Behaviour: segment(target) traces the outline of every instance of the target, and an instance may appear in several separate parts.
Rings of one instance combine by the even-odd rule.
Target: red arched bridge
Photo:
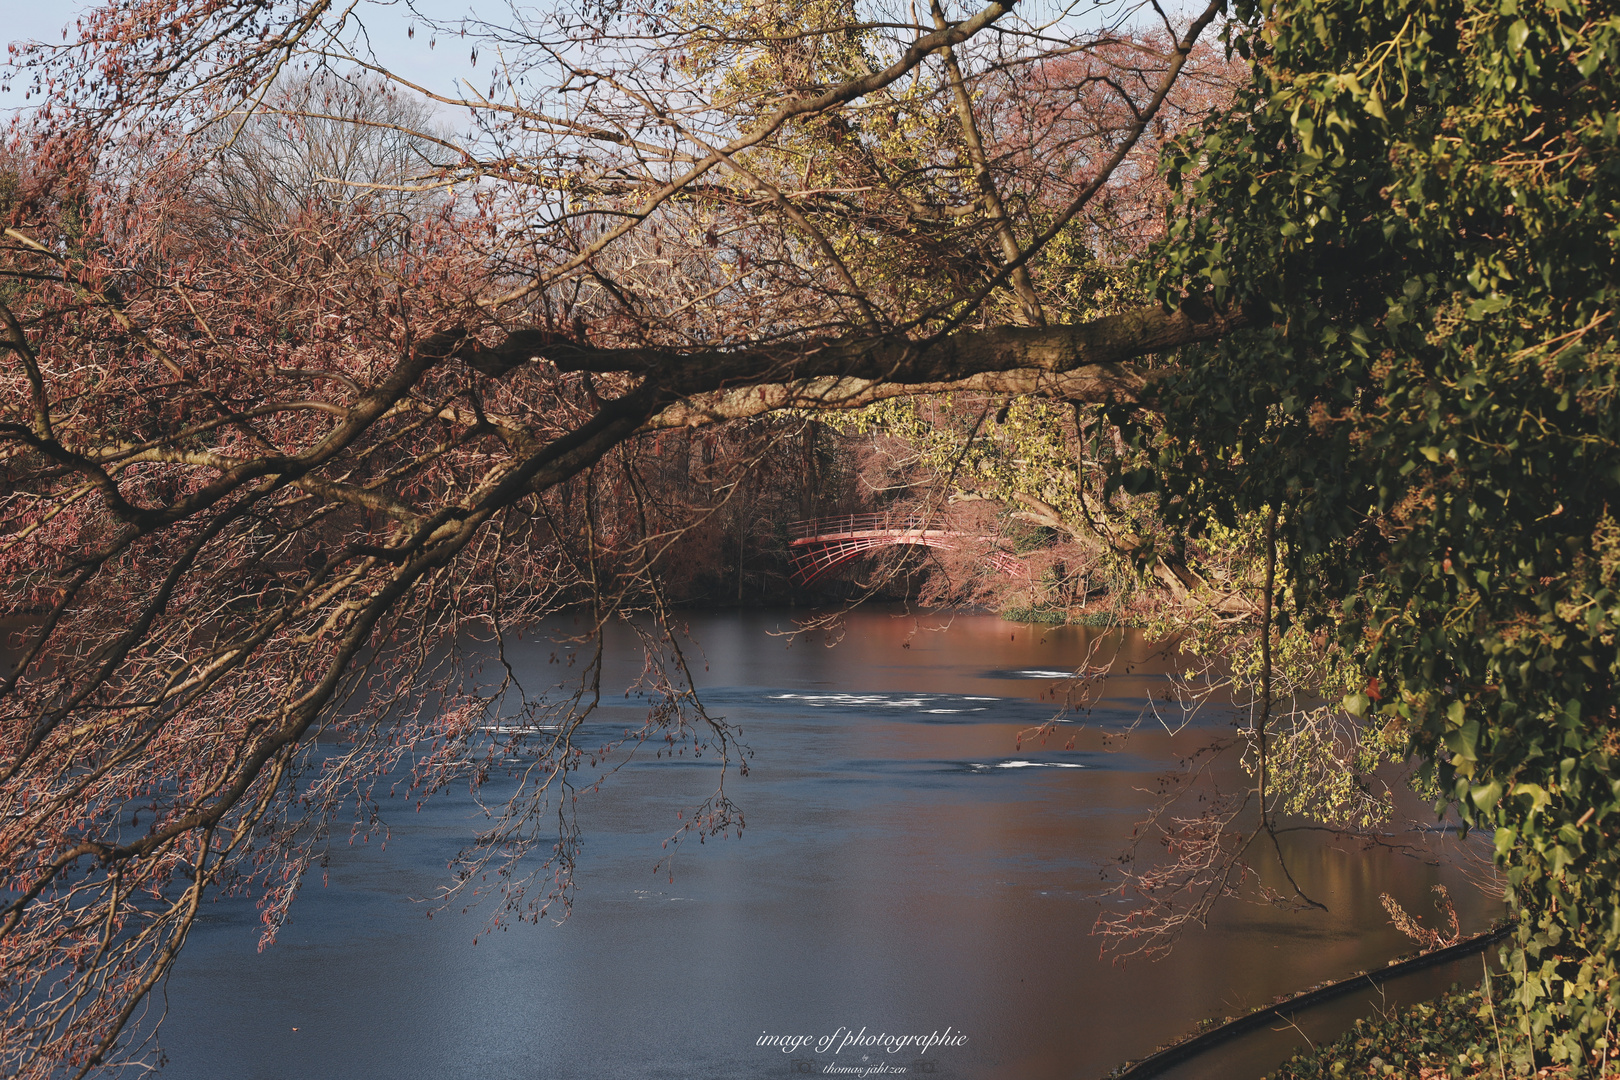
[[[879,514],[855,514],[813,519],[789,523],[789,553],[793,563],[795,580],[805,585],[867,552],[878,548],[900,545],[912,545],[954,550],[966,542],[984,542],[994,539],[955,531],[933,528],[923,519],[908,515]],[[1005,573],[1016,573],[1022,570],[1022,561],[1008,552],[992,551],[987,556],[990,562]]]

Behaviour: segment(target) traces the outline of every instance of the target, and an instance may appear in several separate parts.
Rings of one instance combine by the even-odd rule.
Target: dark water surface
[[[712,787],[707,761],[638,759],[614,775],[584,814],[587,838],[573,914],[563,925],[524,925],[481,938],[483,915],[444,911],[430,920],[424,903],[483,819],[465,789],[385,809],[392,835],[386,847],[333,843],[328,884],[311,881],[275,947],[256,953],[257,913],[250,899],[210,906],[169,983],[163,1039],[171,1080],[646,1078],[680,1080],[856,1075],[855,1066],[945,1077],[1089,1080],[1186,1032],[1201,1018],[1224,1016],[1410,951],[1377,902],[1382,891],[1425,913],[1431,884],[1449,884],[1469,930],[1485,925],[1495,908],[1451,866],[1296,833],[1288,846],[1296,877],[1330,911],[1301,913],[1233,903],[1161,962],[1110,963],[1092,935],[1105,873],[1151,802],[1156,777],[1180,756],[1230,730],[1231,712],[1207,712],[1174,737],[1152,719],[1124,739],[1148,695],[1165,690],[1165,659],[1134,642],[1104,701],[1049,743],[1016,749],[1017,733],[1052,716],[1053,676],[1084,662],[1095,631],[1025,627],[982,615],[930,620],[873,611],[854,615],[837,647],[768,635],[792,624],[785,611],[693,615],[690,634],[701,646],[699,683],[712,712],[741,725],[754,754],[750,776],[727,785],[748,816],[742,839],[683,845],[672,883],[651,871],[676,818]],[[816,1045],[840,1030],[967,1037],[924,1053]],[[1184,1075],[1256,1075],[1287,1051],[1267,1049]],[[548,644],[521,648],[520,676],[555,681]],[[641,661],[626,633],[603,685],[632,678]],[[612,732],[634,723],[634,703],[621,700],[601,721]],[[796,1054],[757,1044],[763,1034],[812,1037]]]

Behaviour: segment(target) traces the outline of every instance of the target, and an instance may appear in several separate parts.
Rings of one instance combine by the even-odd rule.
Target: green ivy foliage
[[[1318,1080],[1323,1077],[1429,1077],[1457,1080],[1526,1076],[1534,1072],[1533,1055],[1517,1033],[1501,1030],[1497,1004],[1485,989],[1461,990],[1454,983],[1450,991],[1437,999],[1359,1019],[1340,1039],[1294,1056],[1270,1076],[1270,1080]]]
[[[1620,420],[1616,328],[1620,20],[1613,5],[1572,0],[1238,0],[1227,28],[1229,46],[1253,62],[1254,81],[1229,118],[1180,144],[1168,170],[1179,199],[1156,284],[1164,298],[1208,291],[1257,313],[1270,326],[1185,355],[1162,389],[1163,430],[1139,430],[1166,516],[1192,530],[1278,507],[1289,618],[1336,632],[1367,681],[1345,704],[1427,763],[1431,779],[1471,824],[1493,828],[1519,924],[1508,959],[1519,1023],[1543,1056],[1582,1069],[1613,1043],[1620,988],[1620,737],[1616,680],[1620,670]]]

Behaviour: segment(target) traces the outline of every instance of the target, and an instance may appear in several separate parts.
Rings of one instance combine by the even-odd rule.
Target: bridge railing
[[[922,517],[907,513],[866,513],[841,515],[789,522],[786,527],[792,540],[801,540],[816,537],[862,532],[909,530],[917,530],[929,527],[929,523]]]
[[[870,550],[897,544],[914,544],[937,548],[955,548],[963,541],[990,542],[992,549],[983,555],[1003,573],[1018,574],[1024,571],[1023,561],[1010,552],[998,550],[994,537],[962,534],[937,527],[941,524],[910,513],[868,513],[832,516],[785,523],[790,534],[789,553],[794,566],[794,575],[803,586]]]

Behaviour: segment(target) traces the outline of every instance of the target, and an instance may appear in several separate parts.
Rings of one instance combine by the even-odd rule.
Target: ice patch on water
[[[768,696],[773,700],[796,700],[815,707],[823,707],[830,705],[841,707],[866,707],[915,708],[923,706],[933,699],[916,697],[891,698],[880,694],[854,694],[850,693],[806,694],[785,693]]]
[[[479,730],[486,733],[502,735],[525,734],[547,732],[554,732],[560,730],[560,725],[555,723],[548,724],[508,724],[486,725],[480,726]]]
[[[1015,674],[1028,678],[1042,678],[1051,679],[1076,677],[1074,672],[1070,670],[1046,669],[1020,669]]]
[[[1013,707],[1023,703],[997,697],[920,692],[795,692],[765,692],[764,700],[814,708],[866,711],[870,713],[909,714],[915,721],[928,722],[927,717],[962,717],[962,722],[980,723],[992,718],[971,716],[988,711],[987,701]]]

